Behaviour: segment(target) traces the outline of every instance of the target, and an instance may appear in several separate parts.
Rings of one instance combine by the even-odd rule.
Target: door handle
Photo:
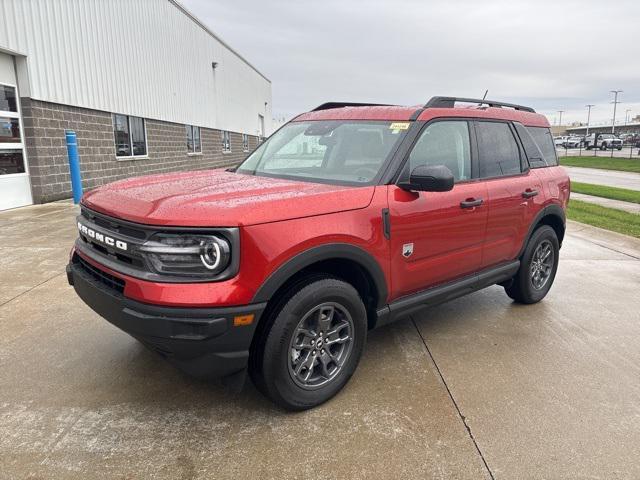
[[[522,197],[525,198],[531,198],[537,196],[539,193],[539,191],[534,189],[527,189],[523,192],[522,193]]]
[[[479,206],[483,203],[483,199],[479,198],[478,199],[472,198],[471,198],[464,201],[460,202],[460,207],[463,208],[471,208]]]

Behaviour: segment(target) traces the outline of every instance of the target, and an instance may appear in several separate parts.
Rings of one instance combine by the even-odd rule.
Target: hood
[[[118,181],[90,191],[83,197],[82,204],[91,209],[108,215],[142,224],[170,226],[227,227],[266,223],[289,219],[327,214],[341,211],[365,208],[371,201],[375,186],[350,187],[286,180],[239,174],[222,170],[209,170],[148,176]]]

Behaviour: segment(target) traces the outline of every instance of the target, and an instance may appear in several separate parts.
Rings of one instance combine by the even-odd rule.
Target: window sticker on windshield
[[[389,127],[390,130],[398,131],[401,130],[407,130],[409,127],[409,122],[393,122]]]

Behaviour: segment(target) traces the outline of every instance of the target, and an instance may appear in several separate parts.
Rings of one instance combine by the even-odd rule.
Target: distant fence
[[[633,145],[624,145],[619,151],[617,148],[602,150],[599,148],[588,150],[581,146],[577,148],[569,148],[558,146],[555,148],[559,157],[566,156],[589,156],[600,157],[623,158],[627,158],[640,159],[640,147]]]

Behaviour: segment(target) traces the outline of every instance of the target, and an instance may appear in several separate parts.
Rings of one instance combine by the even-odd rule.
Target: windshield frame
[[[415,122],[410,120],[400,122],[392,120],[380,119],[373,120],[359,119],[338,119],[334,120],[326,119],[320,120],[309,120],[299,121],[293,120],[280,127],[245,158],[233,171],[239,174],[296,181],[331,185],[363,187],[368,186],[379,185],[388,170],[389,166],[403,143],[408,133]],[[301,176],[302,175],[288,175],[279,173],[275,174],[248,169],[242,169],[242,167],[253,155],[258,154],[261,149],[265,149],[273,137],[281,130],[291,125],[298,123],[312,123],[314,122],[333,122],[356,123],[386,124],[401,123],[410,123],[409,128],[399,131],[398,138],[382,162],[375,176],[370,180],[366,182]]]

